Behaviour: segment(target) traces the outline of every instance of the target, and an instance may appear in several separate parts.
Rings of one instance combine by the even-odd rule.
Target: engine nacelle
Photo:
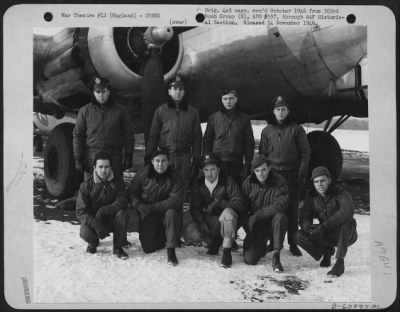
[[[183,47],[181,35],[172,37],[173,33],[171,28],[158,27],[144,28],[124,28],[96,27],[89,29],[87,40],[89,56],[94,68],[98,74],[109,79],[112,87],[117,90],[126,94],[134,94],[140,92],[142,88],[143,72],[146,60],[150,52],[148,45],[150,43],[152,47],[160,49],[160,55],[164,69],[164,81],[169,81],[177,72],[183,59]]]

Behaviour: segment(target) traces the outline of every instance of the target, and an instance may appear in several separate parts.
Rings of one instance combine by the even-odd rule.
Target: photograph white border
[[[116,304],[27,304],[23,284],[33,290],[33,247],[31,243],[33,230],[32,193],[33,189],[32,156],[32,128],[33,56],[32,29],[49,27],[49,23],[43,20],[44,12],[52,12],[56,18],[63,11],[95,12],[116,10],[123,12],[129,7],[137,11],[144,5],[54,5],[24,4],[11,7],[4,14],[4,34],[3,41],[4,63],[3,81],[4,85],[4,257],[5,297],[9,305],[18,308],[35,309],[72,308],[115,308]],[[356,14],[358,23],[368,27],[368,91],[369,109],[371,234],[372,302],[382,308],[389,306],[396,296],[397,276],[397,214],[396,94],[395,19],[392,12],[384,6],[338,6],[342,11]],[[180,5],[168,6],[154,5],[153,10],[165,12],[171,18],[188,17],[187,26],[199,26],[194,17],[201,7],[223,7],[219,5]],[[51,27],[77,27],[104,26],[106,21],[95,19],[65,19],[55,18],[51,23]],[[134,21],[136,26],[159,25],[164,27],[167,21],[162,19],[150,20]],[[113,26],[132,26],[132,20],[124,19],[111,19],[106,22]],[[143,305],[135,303],[134,308],[164,308],[166,304]],[[294,305],[284,303],[285,308],[308,308],[310,303],[298,303]],[[232,306],[221,304],[225,308],[252,308],[255,304],[236,304]],[[188,308],[198,307],[197,303],[167,305]],[[327,308],[327,303],[313,303],[312,308]],[[268,303],[268,308],[282,308],[282,303]],[[118,304],[118,308],[133,308],[132,304]],[[291,7],[284,5],[275,7]],[[207,303],[201,308],[207,308]],[[325,6],[311,6],[316,8]]]

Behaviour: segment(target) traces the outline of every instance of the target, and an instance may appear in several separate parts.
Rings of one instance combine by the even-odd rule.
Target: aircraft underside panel
[[[186,81],[186,93],[191,104],[199,109],[202,121],[206,121],[210,113],[219,109],[221,88],[235,88],[239,90],[239,102],[243,110],[256,118],[265,119],[271,112],[271,100],[277,95],[284,95],[291,103],[298,122],[309,122],[344,114],[367,116],[367,88],[363,65],[359,74],[355,75],[357,87],[348,87],[351,74],[343,78],[366,54],[366,26],[296,27],[275,27],[253,26],[243,27],[216,26],[193,28],[174,35],[173,39],[159,46],[160,59],[164,64],[164,82],[179,71]],[[66,29],[50,39],[42,38],[35,40],[35,84],[35,108],[40,107],[41,102],[54,107],[54,112],[59,114],[63,107],[77,109],[91,99],[87,85],[91,76],[98,74],[109,78],[115,91],[114,96],[138,119],[143,111],[143,71],[150,52],[143,44],[150,39],[155,44],[165,39],[165,29],[152,27],[132,28],[117,28],[97,27],[87,28]]]
[[[330,114],[341,115],[346,110],[359,116],[367,114],[366,104],[355,92],[343,94],[335,90],[334,85],[336,80],[354,67],[360,59],[366,55],[366,26],[317,28],[309,27],[277,27],[271,28],[254,26],[247,28],[238,28],[237,32],[227,27],[200,27],[184,35],[185,56],[180,72],[188,81],[187,92],[193,105],[199,108],[202,121],[207,121],[207,116],[219,108],[221,89],[226,88],[235,88],[239,90],[239,102],[245,111],[256,118],[265,119],[267,114],[271,112],[271,100],[277,95],[283,95],[292,103],[293,111],[302,122],[312,122],[312,118],[329,118]]]

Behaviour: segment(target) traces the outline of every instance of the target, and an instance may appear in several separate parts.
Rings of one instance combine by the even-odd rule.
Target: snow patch
[[[180,264],[175,267],[167,266],[166,249],[148,255],[142,251],[137,233],[128,233],[128,239],[133,245],[127,251],[129,259],[123,261],[112,254],[112,235],[101,241],[96,254],[86,254],[86,244],[79,236],[79,225],[52,220],[34,222],[34,303],[186,303],[207,302],[211,303],[240,302],[366,302],[371,300],[371,276],[369,242],[370,224],[370,217],[366,215],[356,215],[359,236],[357,242],[350,247],[345,262],[346,272],[338,278],[325,275],[330,268],[321,268],[317,262],[304,252],[302,257],[293,257],[285,246],[281,254],[281,260],[286,272],[276,273],[271,270],[271,252],[259,261],[258,265],[250,266],[243,263],[242,248],[233,253],[233,266],[228,269],[220,268],[221,250],[218,256],[207,255],[205,247],[185,246],[175,250]],[[244,234],[242,228],[239,232],[239,245],[241,245]]]

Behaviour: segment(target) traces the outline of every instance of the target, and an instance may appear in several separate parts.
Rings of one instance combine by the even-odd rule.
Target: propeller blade
[[[148,135],[149,133],[154,112],[156,108],[167,100],[167,96],[164,83],[164,79],[163,66],[160,57],[158,49],[151,49],[150,55],[144,66],[143,89],[143,98],[142,115],[144,127],[144,133],[145,141],[147,142]]]

